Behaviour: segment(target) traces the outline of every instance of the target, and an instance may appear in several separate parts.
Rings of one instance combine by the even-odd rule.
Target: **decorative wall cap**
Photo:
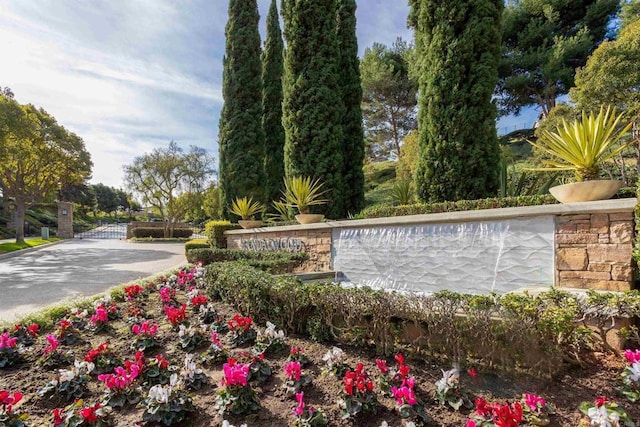
[[[633,212],[637,202],[637,198],[628,198],[566,204],[560,204],[478,210],[403,216],[367,219],[334,221],[303,225],[295,225],[257,228],[244,230],[229,230],[224,233],[228,235],[241,235],[290,231],[329,231],[333,229],[385,226],[461,222],[484,221],[494,221],[524,217],[551,215],[559,216],[564,215]]]

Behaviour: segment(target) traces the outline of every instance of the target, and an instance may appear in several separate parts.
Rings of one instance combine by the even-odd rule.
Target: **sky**
[[[171,139],[187,150],[192,145],[205,148],[217,159],[218,122],[222,103],[222,62],[225,44],[224,30],[227,19],[227,0],[98,0],[88,1],[66,0],[3,0],[0,4],[0,86],[12,88],[18,103],[30,103],[43,108],[57,119],[59,123],[83,138],[94,163],[92,183],[101,183],[118,188],[123,187],[123,166],[132,163],[134,158],[159,147],[167,147]],[[360,54],[375,42],[391,45],[397,37],[412,41],[412,31],[405,26],[409,8],[406,1],[395,0],[358,0],[357,31]],[[503,118],[497,125],[504,130],[535,120],[535,112],[518,117]],[[258,0],[261,19],[260,30],[264,41],[265,22],[270,0]]]

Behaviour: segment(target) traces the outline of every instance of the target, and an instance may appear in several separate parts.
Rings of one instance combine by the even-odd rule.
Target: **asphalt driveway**
[[[12,320],[17,316],[25,314],[66,299],[97,294],[113,286],[160,272],[186,263],[184,252],[184,243],[132,243],[122,240],[100,240],[84,239],[66,241],[12,257],[0,259],[0,320]]]

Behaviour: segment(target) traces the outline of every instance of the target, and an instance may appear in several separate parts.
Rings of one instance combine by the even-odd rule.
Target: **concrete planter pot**
[[[256,220],[239,220],[238,223],[243,229],[259,228],[262,225],[262,221]]]
[[[561,185],[550,188],[549,191],[556,199],[562,203],[570,203],[583,202],[608,199],[615,195],[618,190],[622,187],[622,182],[615,180],[592,180]]]
[[[299,224],[308,224],[321,222],[324,218],[324,215],[320,214],[299,214],[295,216],[295,217]]]

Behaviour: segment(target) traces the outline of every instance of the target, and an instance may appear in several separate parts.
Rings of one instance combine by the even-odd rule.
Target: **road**
[[[13,320],[17,316],[25,314],[66,299],[97,294],[113,286],[160,272],[186,263],[184,252],[184,243],[131,243],[124,240],[104,239],[74,239],[9,258],[0,259],[0,320]]]

